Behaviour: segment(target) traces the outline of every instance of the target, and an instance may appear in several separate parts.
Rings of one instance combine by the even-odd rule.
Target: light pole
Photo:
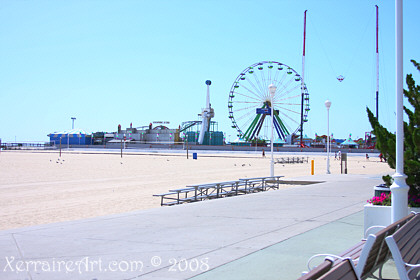
[[[72,129],[74,129],[74,121],[77,119],[75,117],[71,117],[72,121]]]
[[[327,109],[327,174],[330,174],[330,164],[329,160],[330,148],[330,143],[329,126],[329,110],[331,106],[331,101],[327,100],[325,101],[325,105]]]
[[[403,110],[403,0],[395,0],[395,26],[396,34],[395,32],[396,42],[396,173],[392,176],[394,181],[390,188],[392,193],[391,200],[391,223],[392,223],[404,217],[408,214],[408,192],[409,188],[405,180],[407,176],[404,173],[404,133]]]
[[[274,159],[273,155],[274,137],[274,97],[276,90],[277,87],[273,84],[270,84],[268,87],[271,99],[270,101],[271,105],[270,104],[271,110],[271,156],[270,175],[272,177],[274,177]]]
[[[71,117],[72,123],[72,130],[74,130],[74,121],[77,119],[75,117]],[[67,142],[68,146],[67,144],[67,149],[69,149],[69,137],[70,131],[68,133]]]

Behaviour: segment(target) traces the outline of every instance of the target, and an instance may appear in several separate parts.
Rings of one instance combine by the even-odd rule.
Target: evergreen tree
[[[409,90],[404,90],[404,95],[414,110],[414,112],[405,106],[404,107],[404,111],[408,117],[408,123],[404,121],[404,173],[408,176],[406,182],[410,189],[409,193],[412,198],[417,200],[420,196],[420,86],[415,84],[412,74],[408,74],[406,77],[406,82]],[[368,117],[373,130],[373,134],[376,135],[376,148],[383,154],[391,168],[395,169],[396,163],[396,136],[381,125],[371,111],[367,108]],[[384,180],[387,185],[392,185],[392,178],[388,175],[383,177]],[[420,64],[413,60],[411,61],[420,73]]]

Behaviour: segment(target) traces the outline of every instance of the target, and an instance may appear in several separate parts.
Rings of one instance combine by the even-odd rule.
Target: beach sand
[[[58,151],[4,151],[0,152],[0,210],[0,230],[114,214],[156,207],[160,207],[160,199],[152,195],[166,192],[170,189],[182,188],[191,184],[229,181],[246,178],[269,176],[270,155],[262,159],[261,154],[231,153],[220,153],[210,154],[198,152],[198,160],[193,160],[191,154],[188,160],[185,153],[169,154],[160,153],[134,152],[120,156],[119,152],[75,151],[63,152],[60,159]],[[275,175],[283,175],[288,178],[310,175],[312,159],[315,163],[315,174],[326,174],[326,156],[307,154],[303,155],[309,158],[309,163],[293,164],[275,164]],[[368,160],[363,156],[348,156],[348,174],[370,174],[395,173],[386,163],[381,163],[377,155]],[[330,157],[331,173],[340,174],[340,161]],[[276,152],[275,158],[294,156]]]

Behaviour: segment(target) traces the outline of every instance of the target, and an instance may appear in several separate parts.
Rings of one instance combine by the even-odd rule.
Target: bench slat
[[[354,260],[359,258],[366,241],[362,240],[364,241],[361,241],[354,246],[341,253],[339,256],[345,257],[349,257]]]
[[[162,205],[169,206],[180,204],[176,201],[171,201],[173,202],[167,202],[162,204]]]
[[[359,279],[356,274],[354,267],[351,261],[352,260],[347,259],[343,261],[338,265],[334,267],[328,272],[324,275],[317,279],[322,280],[338,280],[336,279],[345,280],[355,280]]]
[[[420,228],[420,215],[411,214],[405,217],[374,234],[370,234],[367,239],[362,241],[340,254],[338,258],[333,256],[332,260],[334,261],[332,268],[329,272],[320,278],[325,280],[334,279],[365,279],[370,276],[390,258],[390,252],[388,239],[392,235],[410,236],[408,237],[401,237],[402,241],[407,240],[404,244],[408,244],[411,250],[407,251],[407,256],[414,261],[410,262],[415,265],[420,259]],[[354,270],[353,262],[358,261],[356,268]],[[335,270],[338,266],[344,266],[344,268]],[[316,279],[314,278],[301,278],[304,279]],[[415,232],[414,235],[409,232],[411,231]],[[406,233],[400,232],[405,229]],[[352,269],[343,269],[346,267]],[[346,264],[343,262],[349,262]]]
[[[386,245],[385,238],[395,233],[397,229],[406,223],[414,217],[414,214],[411,214],[393,223],[375,234],[376,239],[373,245],[366,262],[362,273],[362,277],[371,273],[372,273],[386,262],[390,257],[390,252],[388,246]]]
[[[310,280],[317,279],[329,271],[332,267],[333,263],[331,260],[327,259],[325,261],[317,266],[312,270],[299,278],[298,280]]]
[[[158,194],[152,195],[156,197],[164,196],[168,195],[177,194],[176,192],[167,192],[169,193]]]
[[[409,221],[403,226],[396,231],[393,235],[386,237],[386,242],[392,254],[400,279],[406,280],[410,279],[414,279],[415,274],[419,272],[418,269],[412,271],[414,275],[408,275],[407,271],[409,267],[406,264],[419,265],[420,253],[420,236],[418,232],[419,228],[420,220],[420,214],[416,214],[414,218]],[[407,239],[410,235],[412,240]],[[414,263],[408,259],[415,260]],[[410,243],[412,246],[409,248]]]
[[[419,231],[420,233],[420,215],[416,215],[414,219],[399,229],[393,236],[393,237],[399,248],[402,257],[404,261],[408,263],[412,263],[412,261],[417,261],[416,257],[419,253],[420,249],[420,241],[419,243],[420,236]]]

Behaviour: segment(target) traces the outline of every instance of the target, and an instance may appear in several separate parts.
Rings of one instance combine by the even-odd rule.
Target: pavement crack
[[[12,233],[11,235],[17,249],[19,255],[22,261],[26,260],[25,259],[18,243],[15,237],[15,234]],[[27,271],[26,271],[29,278],[31,280],[33,279],[28,269]]]

